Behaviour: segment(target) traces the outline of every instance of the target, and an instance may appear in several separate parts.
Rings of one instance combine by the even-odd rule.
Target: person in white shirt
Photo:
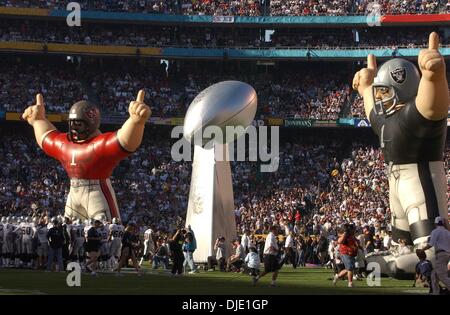
[[[290,231],[289,224],[284,220],[282,220],[280,224],[281,227],[284,231],[284,235],[287,236],[289,235]]]
[[[230,271],[234,270],[239,271],[246,255],[242,246],[239,239],[238,238],[233,240],[233,245],[235,249],[235,254],[231,255],[228,259],[227,266],[227,270]]]
[[[247,228],[244,232],[244,233],[241,238],[241,244],[243,247],[246,254],[249,253],[250,241],[251,241],[249,236],[250,232]]]
[[[260,258],[255,247],[249,247],[249,252],[246,256],[244,260],[244,261],[249,269],[252,280],[253,286],[256,285],[258,274],[259,276],[260,268]]]
[[[436,256],[435,263],[435,267],[432,272],[431,277],[433,293],[435,295],[439,295],[440,291],[439,282],[440,280],[450,291],[450,279],[448,276],[448,265],[450,258],[450,232],[445,226],[445,219],[439,216],[435,218],[435,223],[436,227],[431,233],[429,241],[427,245],[423,249],[424,251],[430,249],[428,248],[434,247]]]
[[[144,259],[150,261],[152,258],[155,252],[153,236],[153,230],[149,227],[144,233],[144,251],[139,264],[141,266],[144,260]]]
[[[214,271],[214,265],[218,265],[220,269],[220,271],[226,271],[226,252],[225,241],[225,237],[221,236],[222,237],[217,238],[214,246],[214,251],[216,251],[216,255],[214,256],[210,256],[207,258],[208,262],[208,271]]]
[[[286,238],[284,248],[285,246],[285,251],[286,255],[285,258],[285,262],[291,262],[292,265],[295,270],[297,266],[297,260],[295,247],[294,240],[295,236],[292,230],[291,230]]]
[[[278,261],[279,248],[277,240],[278,230],[276,226],[272,226],[270,229],[270,233],[267,235],[264,248],[264,271],[261,275],[256,277],[256,281],[257,281],[268,273],[272,272],[272,279],[271,286],[274,287],[276,286],[276,280],[278,276],[278,271],[280,265]]]
[[[124,227],[121,223],[118,218],[114,218],[112,219],[112,223],[110,226],[110,233],[109,238],[111,242],[110,249],[110,264],[114,269],[117,265],[120,257],[120,255],[122,244],[122,239],[124,232],[125,228]]]
[[[383,238],[383,250],[389,250],[391,248],[392,244],[392,238],[391,234],[393,234],[389,231],[388,230]]]

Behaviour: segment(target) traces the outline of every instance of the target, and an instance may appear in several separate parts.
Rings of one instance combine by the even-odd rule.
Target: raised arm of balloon
[[[235,140],[235,135],[226,135],[226,126],[236,127],[241,126],[245,128],[250,125],[256,113],[257,101],[256,91],[248,84],[237,81],[225,81],[212,85],[203,91],[193,100],[186,114],[184,125],[184,137],[195,146],[188,208],[187,212],[186,225],[190,225],[196,234],[197,246],[194,256],[195,262],[207,262],[207,257],[213,254],[215,240],[221,235],[227,240],[231,240],[236,237],[236,227],[234,215],[234,201],[229,160],[215,160],[216,153],[221,151],[221,156],[227,152],[227,143]],[[212,146],[203,146],[211,138],[205,135],[206,128],[216,126],[225,137],[218,137]],[[227,253],[231,253],[230,243],[227,241]]]
[[[67,173],[70,179],[71,186],[65,208],[65,216],[70,218],[85,219],[89,218],[110,220],[114,217],[120,219],[120,217],[114,191],[109,178],[113,170],[119,161],[135,151],[141,145],[145,124],[152,111],[144,102],[144,91],[140,90],[136,100],[129,103],[129,118],[117,132],[101,133],[99,129],[100,123],[100,111],[96,105],[88,101],[79,101],[72,106],[69,112],[69,131],[65,133],[60,132],[46,118],[44,100],[41,94],[36,95],[36,104],[28,107],[21,117],[33,126],[37,143],[44,151],[48,155],[60,161]]]
[[[366,115],[379,138],[385,161],[388,165],[389,191],[390,206],[392,217],[392,240],[397,243],[400,238],[417,247],[423,247],[433,228],[433,221],[438,216],[447,217],[447,184],[444,166],[444,153],[449,103],[448,85],[444,60],[438,49],[439,45],[439,36],[434,32],[430,34],[428,48],[421,51],[418,57],[418,63],[422,78],[414,64],[404,59],[397,58],[387,61],[378,69],[374,55],[368,55],[367,67],[357,72],[354,77],[353,87],[363,98]],[[367,261],[387,262],[385,272],[398,276],[405,272],[414,273],[414,267],[418,260],[415,254],[396,257],[387,254],[384,258],[371,256]],[[433,253],[428,253],[428,257],[433,259]]]

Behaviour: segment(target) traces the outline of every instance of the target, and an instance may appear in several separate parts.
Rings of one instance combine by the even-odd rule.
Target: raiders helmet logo
[[[406,69],[404,68],[398,68],[390,72],[392,78],[396,83],[401,84],[405,82],[406,78]]]

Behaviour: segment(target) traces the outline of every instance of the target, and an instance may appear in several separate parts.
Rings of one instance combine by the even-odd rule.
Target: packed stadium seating
[[[385,29],[371,28],[362,28],[357,30],[347,29],[289,29],[281,28],[275,30],[271,37],[271,41],[265,41],[261,36],[260,29],[250,28],[235,28],[231,30],[226,28],[203,28],[166,26],[162,27],[135,25],[121,26],[123,25],[87,23],[80,28],[70,28],[63,22],[53,22],[21,20],[6,20],[0,21],[0,41],[16,42],[21,41],[93,45],[110,45],[148,47],[184,47],[207,48],[232,47],[259,48],[293,48],[330,49],[354,47],[363,48],[404,47],[412,48],[425,46],[427,42],[427,35],[435,28],[427,27],[408,28],[402,27],[397,27]],[[447,45],[447,36],[441,36],[443,46]]]
[[[409,13],[426,14],[450,12],[450,5],[447,0],[407,0],[403,1],[391,0],[381,0],[377,2],[379,6],[374,6],[374,2],[370,0],[359,0],[355,1],[345,0],[335,0],[331,1],[321,0],[272,0],[268,1],[252,0],[236,0],[232,1],[222,0],[184,0],[180,1],[172,0],[159,1],[155,0],[135,0],[131,1],[115,0],[105,1],[95,0],[91,1],[83,0],[78,1],[81,5],[82,9],[121,12],[157,13],[162,14],[205,15],[238,16],[258,16],[262,15],[285,16],[328,15],[338,16],[343,15],[361,15],[373,11],[382,14],[404,14]],[[25,7],[52,8],[65,10],[70,0],[59,1],[55,0],[34,1],[30,0],[0,0],[0,6]]]
[[[25,107],[31,103],[30,95],[40,92],[46,95],[46,101],[48,112],[66,112],[71,105],[72,100],[76,99],[81,100],[87,98],[84,92],[81,82],[68,63],[63,69],[30,65],[25,66],[15,65],[3,65],[0,78],[0,110],[15,112],[24,110]]]
[[[250,82],[257,88],[259,96],[259,116],[274,116],[319,119],[337,119],[343,106],[348,104],[350,92],[349,79],[338,73],[329,75],[326,81],[322,80],[320,74],[324,74],[327,69],[318,65],[304,68],[301,64],[287,64],[283,66],[283,72],[244,74],[237,69],[219,73],[214,69],[203,68],[193,69],[180,63],[169,68],[169,77],[163,67],[156,62],[149,62],[147,67],[141,67],[138,63],[133,66],[126,64],[121,60],[96,67],[90,64],[82,64],[78,66],[71,62],[61,61],[45,65],[37,60],[33,63],[29,60],[6,65],[1,71],[0,107],[8,111],[20,112],[33,101],[34,94],[40,91],[44,94],[48,112],[60,113],[67,111],[73,101],[87,98],[88,90],[92,91],[104,113],[126,114],[129,103],[138,89],[145,88],[147,92],[147,99],[155,116],[162,117],[183,117],[188,105],[199,92],[214,83],[228,79],[234,79]],[[345,69],[347,65],[336,65],[336,69]]]

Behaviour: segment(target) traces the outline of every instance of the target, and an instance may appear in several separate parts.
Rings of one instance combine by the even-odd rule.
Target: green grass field
[[[99,274],[98,278],[84,273],[81,279],[81,287],[68,287],[66,283],[66,273],[46,273],[42,271],[37,271],[6,269],[0,269],[0,294],[109,294],[141,294],[168,295],[172,294],[225,295],[235,294],[239,295],[316,294],[426,294],[429,290],[422,288],[413,288],[411,280],[398,280],[387,278],[381,278],[381,287],[368,287],[365,280],[354,282],[356,287],[348,289],[346,281],[339,281],[335,288],[331,282],[331,270],[308,268],[294,269],[285,266],[281,271],[278,280],[278,287],[269,287],[270,279],[270,274],[261,279],[254,288],[251,284],[251,277],[245,274],[213,272],[202,272],[177,278],[172,278],[162,270],[154,273],[148,270],[144,276],[140,277],[133,273],[129,273],[122,277],[117,277],[113,274]]]

